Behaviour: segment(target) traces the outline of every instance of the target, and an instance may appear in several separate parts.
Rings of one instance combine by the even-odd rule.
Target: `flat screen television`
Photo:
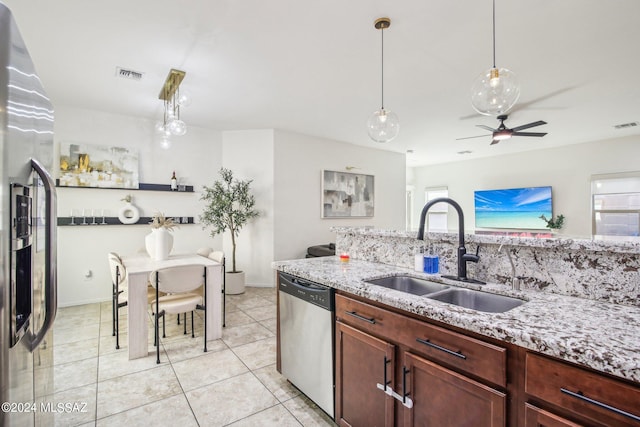
[[[552,218],[552,189],[550,185],[545,187],[536,187],[474,191],[475,211],[475,228],[522,229],[533,230],[546,229],[546,222],[539,217],[544,214],[547,219]]]

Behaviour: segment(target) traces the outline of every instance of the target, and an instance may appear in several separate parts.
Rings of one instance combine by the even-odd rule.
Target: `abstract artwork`
[[[137,150],[129,148],[71,143],[61,143],[60,150],[60,157],[59,186],[81,187],[118,188],[138,189],[139,185],[139,175],[138,154]]]
[[[368,175],[326,170],[322,172],[322,218],[343,218],[374,217],[374,175]]]
[[[546,222],[539,218],[543,214],[549,219],[552,215],[552,194],[551,187],[547,187],[538,187],[492,190],[474,191],[475,209],[475,227],[480,228],[523,229],[535,230],[540,229],[546,229]]]

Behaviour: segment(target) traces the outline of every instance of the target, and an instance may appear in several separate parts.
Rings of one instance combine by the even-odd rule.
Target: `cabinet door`
[[[506,395],[456,372],[447,369],[437,364],[407,352],[404,352],[404,365],[407,371],[406,378],[406,389],[413,402],[413,408],[404,408],[405,427],[414,426],[452,426],[497,427],[506,425]]]
[[[577,424],[564,418],[536,407],[527,403],[525,403],[525,427],[581,427],[581,424]]]
[[[392,426],[394,422],[394,399],[378,388],[377,384],[384,384],[385,373],[390,386],[394,386],[394,358],[395,346],[385,341],[376,338],[340,322],[336,322],[336,422],[341,426],[364,427],[373,427]]]

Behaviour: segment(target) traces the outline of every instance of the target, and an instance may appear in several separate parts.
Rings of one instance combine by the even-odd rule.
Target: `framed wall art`
[[[139,189],[139,174],[138,151],[132,148],[105,146],[62,142],[60,146],[60,155],[59,186],[109,188],[116,188]]]
[[[336,171],[322,170],[322,218],[353,218],[374,217],[374,175],[368,175]]]

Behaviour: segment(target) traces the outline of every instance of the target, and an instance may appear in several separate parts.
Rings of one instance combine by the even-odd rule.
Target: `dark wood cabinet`
[[[394,425],[394,399],[376,385],[384,383],[385,379],[392,388],[395,384],[394,375],[394,362],[395,346],[340,322],[336,322],[336,422],[341,426],[350,426],[355,427],[362,426],[381,427]]]
[[[337,293],[336,298],[336,421],[340,426],[460,426],[591,427],[640,427],[640,386],[634,383],[489,338],[436,322],[422,320],[411,314],[358,297]],[[384,390],[385,374],[389,389]]]
[[[544,403],[555,408],[553,412],[566,417],[584,421],[584,425],[591,425],[617,427],[628,426],[640,427],[640,388],[576,366],[532,353],[526,353],[526,367],[525,392],[528,399]]]
[[[500,392],[458,373],[445,368],[433,362],[405,351],[404,360],[404,365],[407,369],[407,388],[413,401],[413,408],[405,408],[404,421],[404,427],[423,426],[455,426],[496,427],[506,425],[506,395]]]
[[[583,425],[578,424],[552,413],[536,407],[526,402],[525,407],[525,423],[524,427],[580,427]]]
[[[496,427],[506,425],[506,394],[473,378],[490,379],[490,383],[506,383],[506,353],[505,349],[342,295],[336,295],[336,422],[342,426],[362,427],[403,425],[407,426],[462,426],[466,425]],[[384,392],[385,376],[389,388]]]

